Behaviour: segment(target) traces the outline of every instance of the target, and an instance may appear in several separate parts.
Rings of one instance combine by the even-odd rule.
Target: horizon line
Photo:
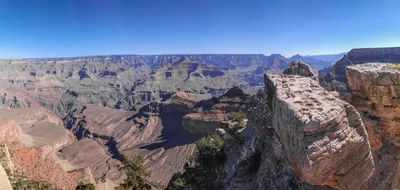
[[[194,55],[192,56],[203,55],[261,55],[265,56],[280,55],[286,58],[289,58],[298,55],[305,57],[313,56],[328,55],[336,55],[346,53],[348,52],[341,52],[339,53],[333,53],[313,54],[303,55],[298,53],[289,55],[285,55],[281,53],[272,53],[268,54],[260,53],[182,53],[160,54],[109,54],[89,55],[69,56],[65,56],[43,57],[18,57],[8,58],[0,57],[0,60],[20,60],[39,59],[64,59],[79,58],[98,57],[102,57],[123,56],[187,56]],[[359,48],[353,48],[356,49],[361,49]],[[365,48],[360,48],[363,49]]]

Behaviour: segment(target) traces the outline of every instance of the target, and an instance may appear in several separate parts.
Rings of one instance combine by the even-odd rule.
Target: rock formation
[[[233,164],[228,167],[236,168],[227,180],[227,187],[233,189],[239,189],[250,186],[255,189],[319,189],[327,186],[339,189],[360,189],[374,172],[374,164],[366,131],[358,113],[351,105],[339,99],[337,94],[331,93],[323,89],[313,79],[299,76],[275,74],[265,74],[265,90],[257,95],[251,105],[249,113],[249,126],[257,132],[258,136],[242,134],[248,139],[243,148],[247,148],[243,155]],[[245,163],[251,163],[250,167]]]
[[[400,91],[400,70],[390,67],[394,67],[397,65],[393,64],[368,63],[363,65],[358,65],[348,66],[346,72],[349,87],[353,93],[362,97],[370,101],[380,107],[385,106],[389,106],[393,107],[399,105]]]
[[[398,164],[400,160],[397,155],[400,150],[400,140],[399,136],[400,116],[399,103],[400,87],[400,71],[396,69],[395,64],[375,63],[369,63],[367,64],[348,66],[346,72],[351,93],[347,93],[344,97],[347,101],[354,105],[361,115],[365,126],[368,132],[368,136],[373,152],[373,156],[375,164],[375,173],[363,186],[364,189],[397,189],[400,184],[400,168]]]
[[[76,140],[72,133],[64,128],[62,120],[49,111],[43,108],[19,108],[15,109],[0,110],[0,117],[2,134],[1,138],[1,142],[6,144],[0,144],[0,163],[13,183],[17,180],[34,180],[48,182],[59,188],[73,189],[81,182],[85,181],[90,182],[94,182],[91,171],[81,167],[70,167],[71,163],[61,161],[55,154],[60,148],[68,146]],[[41,170],[38,172],[38,167]]]
[[[233,127],[233,125],[241,125],[238,123],[232,122],[233,118],[232,114],[241,110],[247,110],[249,103],[250,99],[250,95],[245,94],[240,88],[234,87],[221,97],[199,102],[194,106],[192,113],[187,114],[183,117],[182,124],[182,128],[190,132],[194,133],[198,133],[215,134],[216,129],[220,128],[224,125]]]
[[[337,94],[323,90],[315,80],[318,76],[317,72],[304,64],[295,61],[285,73],[293,75],[268,74],[264,76],[265,71],[281,71],[290,63],[282,55],[276,54],[270,56],[256,55],[180,55],[146,56],[103,56],[47,59],[0,60],[0,141],[6,144],[0,147],[0,163],[7,173],[21,172],[29,179],[50,182],[60,189],[74,189],[79,182],[94,182],[97,189],[111,189],[121,183],[125,177],[121,162],[125,158],[140,155],[146,159],[144,167],[153,173],[145,180],[157,188],[164,188],[174,173],[181,172],[186,162],[185,156],[195,150],[195,141],[206,135],[217,132],[225,141],[228,159],[224,167],[226,172],[225,183],[227,189],[251,188],[256,189],[322,189],[331,187],[341,189],[384,188],[398,184],[394,179],[399,175],[396,156],[398,143],[396,123],[398,116],[381,111],[387,115],[371,114],[372,119],[364,121],[372,147],[374,163],[379,171],[372,175],[374,168],[366,132],[358,114],[351,105],[338,99]],[[371,80],[367,77],[365,81],[379,81],[365,84],[357,79],[364,74],[355,71],[348,75],[354,94],[375,102],[377,110],[397,109],[398,90],[395,82],[397,75],[373,74]],[[250,120],[242,122],[235,121],[234,112],[245,112]],[[366,55],[351,54],[350,58],[365,61]],[[390,167],[389,174],[379,174],[385,167]],[[246,94],[255,92],[264,87],[257,95],[252,97]],[[378,130],[372,127],[378,123],[382,127]],[[356,104],[357,109],[364,115],[364,111]],[[388,179],[379,181],[379,176]],[[375,117],[382,118],[375,123]],[[41,172],[37,174],[37,168],[41,168]]]
[[[358,113],[351,105],[339,99],[332,94],[328,93],[315,82],[307,78],[279,75],[268,74],[265,78],[268,103],[270,107],[272,115],[272,126],[281,140],[284,150],[289,159],[294,171],[299,178],[313,185],[325,185],[343,189],[359,189],[362,183],[368,179],[372,174],[374,169],[370,147],[365,129]]]
[[[323,81],[321,81],[321,85],[325,88],[329,90],[335,90],[340,92],[344,92],[347,88],[346,67],[350,65],[356,64],[360,64],[373,62],[377,62],[396,63],[400,62],[400,47],[393,48],[369,48],[353,49],[333,66],[330,72],[325,76]]]
[[[284,74],[291,75],[297,75],[302,76],[309,77],[317,81],[317,82],[319,81],[318,72],[309,65],[300,61],[292,61],[288,68],[283,71]]]

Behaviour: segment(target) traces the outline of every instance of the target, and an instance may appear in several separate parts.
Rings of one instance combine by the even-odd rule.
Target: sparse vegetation
[[[171,189],[181,190],[185,188],[186,186],[186,182],[184,178],[179,177],[175,179],[174,179],[171,186]]]
[[[210,168],[217,166],[225,161],[225,154],[223,150],[223,140],[219,137],[215,135],[210,135],[212,136],[205,137],[196,142],[197,154],[195,157],[197,162],[201,167]]]
[[[135,157],[132,159],[128,159],[126,158],[123,163],[124,163],[124,169],[127,176],[127,178],[121,186],[116,189],[123,190],[147,190],[152,189],[150,185],[146,183],[143,177],[147,177],[150,176],[150,172],[146,170],[145,169],[143,165],[145,161],[143,157],[141,156],[137,156],[139,157]]]
[[[95,190],[95,186],[91,183],[80,183],[76,188],[76,190]]]
[[[37,190],[55,190],[58,188],[55,188],[52,184],[45,182],[34,180],[24,179],[20,179],[16,181],[12,184],[13,189],[16,190],[34,189]]]
[[[37,190],[54,190],[58,189],[52,184],[47,182],[37,180],[29,179],[21,172],[20,171],[16,171],[12,174],[14,175],[9,175],[9,178],[13,189],[16,190],[30,190],[32,189]]]
[[[223,172],[223,165],[226,160],[226,156],[223,145],[224,144],[223,140],[219,137],[215,135],[210,136],[202,138],[196,142],[196,150],[193,155],[188,155],[186,156],[188,160],[189,164],[185,167],[186,171],[182,174],[179,173],[174,175],[169,184],[168,189],[180,190],[183,189],[221,189],[222,186],[219,180]]]
[[[233,115],[234,119],[232,120],[239,122],[241,124],[243,124],[245,120],[246,118],[247,120],[247,117],[245,113],[241,110],[238,112],[234,113],[234,117]]]

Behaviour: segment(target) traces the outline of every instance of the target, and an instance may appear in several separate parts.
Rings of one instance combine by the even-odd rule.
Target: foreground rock
[[[289,159],[294,171],[299,178],[313,185],[325,185],[341,189],[359,189],[362,183],[366,181],[372,174],[374,170],[371,151],[366,131],[358,113],[351,105],[339,99],[319,86],[317,83],[309,78],[281,75],[267,74],[265,80],[268,104],[272,114],[272,126],[279,137],[285,152]]]
[[[265,74],[265,88],[252,98],[248,115],[249,119],[248,127],[239,134],[246,140],[241,147],[241,154],[237,154],[237,162],[230,162],[228,158],[226,185],[228,189],[241,189],[245,188],[260,189],[361,189],[366,182],[374,172],[374,164],[367,134],[358,112],[348,103],[339,99],[337,94],[326,91],[313,79],[305,77],[291,75],[273,74]],[[257,132],[255,136],[251,131]]]
[[[352,91],[344,96],[345,100],[354,105],[361,115],[365,126],[368,132],[368,136],[373,152],[373,156],[375,164],[375,173],[363,186],[364,189],[397,189],[400,184],[400,171],[398,153],[400,150],[400,119],[399,99],[400,91],[400,71],[392,68],[394,64],[376,63],[369,63],[367,64],[349,66],[347,69],[347,74],[349,85]]]

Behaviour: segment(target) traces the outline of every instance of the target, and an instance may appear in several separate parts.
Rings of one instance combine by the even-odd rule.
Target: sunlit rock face
[[[241,189],[245,188],[260,189],[365,189],[369,180],[374,173],[375,169],[371,148],[366,130],[359,114],[353,106],[339,98],[339,94],[335,92],[330,92],[319,86],[318,82],[309,77],[281,74],[265,73],[264,78],[265,87],[251,98],[247,114],[249,120],[243,131],[239,131],[238,135],[244,140],[244,144],[232,146],[239,149],[238,153],[229,148],[227,154],[235,157],[234,161],[229,159],[226,165],[227,176],[225,180],[227,189]]]
[[[265,74],[265,87],[267,103],[272,115],[272,127],[276,133],[293,170],[296,175],[302,180],[313,185],[324,186],[329,186],[340,189],[359,189],[364,182],[373,174],[374,168],[374,164],[372,158],[371,150],[366,131],[358,113],[351,105],[339,99],[336,94],[327,91],[318,85],[318,83],[310,78],[297,76],[273,74]]]
[[[395,189],[399,187],[400,171],[398,164],[400,160],[397,155],[400,151],[400,115],[399,102],[400,88],[400,71],[392,68],[396,64],[374,63],[368,63],[368,64],[348,66],[346,71],[350,92],[345,95],[344,99],[354,105],[356,109],[360,112],[365,126],[368,132],[368,137],[371,144],[376,169],[373,176],[363,186],[367,189]]]
[[[346,72],[349,87],[353,93],[356,93],[366,99],[368,99],[379,106],[394,106],[400,104],[400,70],[390,68],[396,67],[396,64],[369,63],[368,64],[348,66]]]
[[[335,65],[334,65],[329,73],[325,76],[321,82],[321,85],[325,88],[329,90],[334,90],[342,92],[346,91],[347,89],[346,67],[351,65],[369,63],[375,62],[394,63],[400,63],[400,47],[394,47],[392,48],[367,48],[353,49],[346,54],[341,60],[337,61]]]

